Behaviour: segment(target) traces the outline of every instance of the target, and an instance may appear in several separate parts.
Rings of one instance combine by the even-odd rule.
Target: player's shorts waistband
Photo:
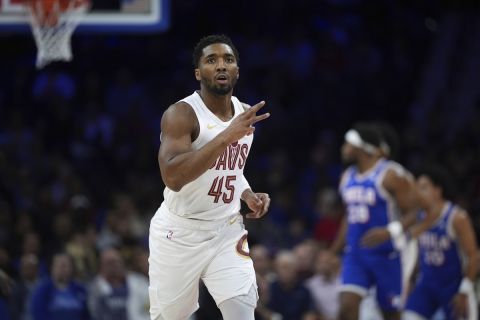
[[[226,225],[231,224],[232,219],[243,219],[240,213],[236,213],[226,218],[221,219],[217,220],[202,220],[190,218],[186,218],[175,214],[170,212],[163,202],[162,204],[155,214],[156,217],[165,219],[169,222],[174,224],[177,226],[189,229],[198,230],[216,230]]]

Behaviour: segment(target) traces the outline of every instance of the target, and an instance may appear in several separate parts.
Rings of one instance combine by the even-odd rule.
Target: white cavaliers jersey
[[[240,211],[240,198],[243,191],[249,187],[247,182],[243,175],[243,172],[253,139],[253,135],[249,135],[228,146],[216,161],[212,163],[209,169],[193,181],[183,186],[181,190],[176,192],[166,187],[164,191],[164,201],[162,205],[171,213],[186,218],[205,220],[215,220],[227,218]],[[234,115],[231,120],[224,122],[209,110],[198,93],[194,92],[193,94],[181,100],[191,106],[197,117],[199,125],[199,135],[192,143],[193,151],[201,148],[221,132],[239,115],[245,111],[244,105],[233,95],[231,99],[234,107]]]

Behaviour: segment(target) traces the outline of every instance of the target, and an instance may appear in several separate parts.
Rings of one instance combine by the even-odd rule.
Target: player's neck
[[[358,171],[361,174],[373,168],[380,159],[381,158],[375,157],[367,157],[362,159],[357,163]]]
[[[437,201],[433,201],[431,205],[427,208],[426,209],[427,215],[433,218],[434,219],[438,218],[442,213],[446,203],[446,201],[442,199],[442,200]]]
[[[208,91],[202,87],[198,92],[204,103],[210,111],[222,120],[226,121],[230,120],[233,116],[234,111],[233,111],[231,99],[232,94],[231,92],[225,95],[217,95],[212,93]]]

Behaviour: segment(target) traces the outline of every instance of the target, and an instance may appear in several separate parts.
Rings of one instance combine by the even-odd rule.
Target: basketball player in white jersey
[[[186,319],[198,308],[199,280],[202,279],[226,320],[253,320],[258,295],[253,265],[249,256],[246,231],[239,213],[241,199],[245,202],[251,211],[246,218],[261,218],[267,211],[271,200],[267,193],[253,193],[242,172],[253,140],[254,124],[269,117],[269,113],[255,114],[265,105],[263,101],[251,107],[239,101],[232,93],[239,76],[238,53],[230,39],[225,36],[212,35],[201,39],[194,50],[195,77],[200,83],[200,90],[172,105],[164,113],[161,122],[161,143],[158,158],[162,178],[165,184],[164,201],[152,219],[150,227],[149,246],[150,309],[151,319],[173,320]]]

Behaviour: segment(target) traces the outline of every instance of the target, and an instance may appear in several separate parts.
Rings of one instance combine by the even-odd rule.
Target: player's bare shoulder
[[[415,179],[414,178],[410,171],[409,171],[403,166],[397,162],[390,160],[389,161],[389,162],[387,174],[393,175],[399,178],[411,180]]]
[[[163,114],[162,119],[162,127],[164,123],[166,125],[172,124],[176,125],[183,121],[188,123],[196,119],[196,115],[191,106],[187,103],[183,101],[179,101],[169,106]]]
[[[457,206],[456,205],[453,219],[453,224],[461,227],[465,224],[469,224],[470,222],[469,214],[468,213],[464,208]]]
[[[464,250],[473,252],[477,252],[476,245],[476,237],[474,229],[473,224],[467,211],[460,207],[456,206],[454,210],[455,210],[449,227],[449,231],[453,234],[454,237],[458,237],[462,246]]]
[[[199,123],[195,112],[191,106],[187,103],[183,101],[179,101],[169,106],[162,116],[161,125],[162,137],[167,136],[171,134],[175,135],[180,134],[184,134],[187,132],[191,133],[192,137],[198,135],[199,129]]]
[[[389,161],[388,169],[386,171],[385,175],[383,179],[383,185],[387,190],[392,191],[398,188],[406,187],[414,185],[414,177],[411,172],[404,167],[398,163],[393,161]]]

